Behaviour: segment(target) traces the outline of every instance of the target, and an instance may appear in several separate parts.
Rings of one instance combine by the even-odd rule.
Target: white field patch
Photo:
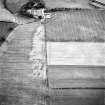
[[[56,43],[52,42],[47,42],[47,61],[48,65],[85,65],[100,66],[105,66],[105,43],[98,43],[82,42],[54,42]]]
[[[44,27],[42,26],[40,26],[36,29],[38,30],[34,33],[32,45],[32,49],[30,53],[30,59],[33,63],[32,66],[33,74],[35,78],[41,78],[46,79],[46,57],[45,42],[45,34]]]

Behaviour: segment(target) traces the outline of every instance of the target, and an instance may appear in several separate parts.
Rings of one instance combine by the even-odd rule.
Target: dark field
[[[0,22],[0,47],[2,44],[6,39],[10,33],[10,32],[14,31],[13,30],[17,25],[18,24],[7,22]]]

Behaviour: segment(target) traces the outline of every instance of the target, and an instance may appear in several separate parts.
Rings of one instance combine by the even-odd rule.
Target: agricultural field
[[[27,105],[40,104],[44,103],[44,99],[43,95],[45,94],[45,91],[43,91],[44,86],[42,86],[43,82],[43,81],[34,78],[32,70],[32,63],[29,59],[29,54],[31,50],[31,49],[33,34],[36,31],[37,27],[41,24],[37,23],[29,23],[31,24],[22,25],[21,27],[21,25],[17,27],[11,32],[7,38],[8,42],[3,43],[1,47],[0,48],[0,104],[11,105]],[[5,51],[4,49],[5,47]]]
[[[90,0],[44,0],[46,4],[47,7],[50,8],[90,8],[88,4],[88,1]]]
[[[46,19],[46,25],[45,23],[46,31],[46,40],[49,41],[53,41],[57,42],[61,41],[63,42],[68,41],[85,42],[83,41],[88,42],[104,42],[105,40],[105,32],[104,27],[105,29],[105,23],[104,25],[105,21],[104,22],[105,15],[105,11],[101,11],[91,10],[86,9],[84,10],[72,10],[65,12],[67,11],[61,12],[56,12],[51,14],[51,19]]]
[[[91,9],[91,8],[88,3],[89,0],[42,0],[45,2],[46,8],[50,9],[53,8],[86,8],[84,9],[88,8]],[[26,2],[30,0],[14,0],[16,1],[12,0],[7,0],[6,4],[8,9],[14,13],[18,12],[22,5],[26,3]]]
[[[40,22],[33,22],[26,24],[22,25],[18,25],[14,23],[0,22],[0,82],[0,105],[104,105],[105,78],[104,79],[105,71],[105,12],[104,10],[101,11],[92,9],[88,4],[88,0],[44,0],[45,4],[48,9],[55,8],[73,8],[68,11],[59,11],[51,13],[51,18],[47,19],[43,22],[39,21]],[[33,68],[36,67],[32,59],[35,60],[35,56],[37,58],[41,56],[39,52],[37,57],[35,52],[42,51],[37,47],[40,47],[40,42],[38,43],[39,39],[44,42],[44,49],[43,53],[48,57],[45,58],[46,62],[45,67],[46,65],[47,71],[47,79],[45,80],[41,78],[35,78],[35,72],[33,72]],[[8,9],[13,13],[17,14],[23,4],[24,4],[29,0],[7,0],[6,4]],[[44,26],[44,31],[40,32],[39,26]],[[45,37],[45,41],[41,36],[37,33],[41,33]],[[32,53],[32,50],[33,47],[38,49],[36,50],[34,49]],[[31,54],[33,54],[33,58],[30,57]],[[74,8],[82,8],[80,9],[72,9]],[[38,35],[38,40],[36,36],[33,35]],[[36,47],[35,44],[39,46]]]

